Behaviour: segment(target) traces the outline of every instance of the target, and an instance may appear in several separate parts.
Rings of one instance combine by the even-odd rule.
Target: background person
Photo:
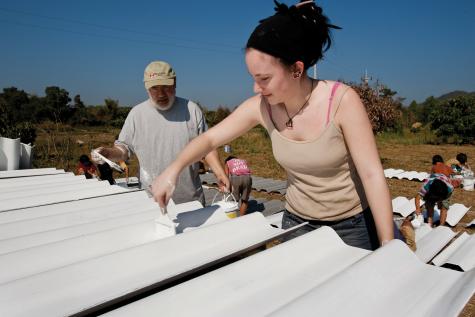
[[[471,169],[468,163],[468,158],[466,154],[464,153],[458,153],[455,158],[453,158],[447,161],[447,165],[451,167],[456,173],[461,173],[466,170],[471,170]]]
[[[99,153],[114,161],[128,160],[133,152],[137,156],[140,167],[139,177],[142,188],[149,191],[153,179],[175,160],[179,152],[192,140],[207,130],[206,120],[201,110],[197,104],[189,100],[176,96],[176,73],[168,63],[161,61],[153,61],[144,70],[144,84],[149,96],[147,100],[137,105],[129,112],[118,138],[115,142],[114,147],[108,148],[103,147],[98,149]],[[198,164],[190,162],[177,177],[173,184],[175,188],[173,196],[174,203],[180,203],[197,200],[205,204],[203,191],[198,173]],[[219,157],[216,151],[209,151],[203,156],[212,169],[221,185],[221,190],[229,186],[229,181],[220,162]]]
[[[394,238],[391,199],[369,120],[365,108],[356,92],[347,86],[333,81],[311,79],[305,71],[323,57],[323,51],[331,47],[330,28],[339,28],[330,24],[320,8],[312,1],[305,1],[296,6],[288,7],[277,2],[276,14],[261,21],[249,38],[246,47],[245,58],[248,70],[254,80],[255,95],[245,101],[223,121],[190,143],[161,175],[153,181],[152,190],[155,200],[163,207],[171,196],[173,186],[183,168],[196,161],[210,151],[244,134],[259,123],[269,132],[275,158],[287,170],[288,186],[282,226],[286,228],[307,221],[308,225],[297,231],[294,235],[300,235],[324,225],[331,226],[348,245],[375,250],[379,243],[383,244]]]
[[[78,165],[76,169],[78,175],[85,175],[86,179],[97,178],[98,176],[97,170],[95,166],[90,159],[88,155],[81,155],[79,159]]]
[[[427,211],[427,221],[430,226],[434,226],[433,217],[435,204],[437,204],[440,212],[440,225],[445,225],[449,206],[449,199],[454,189],[449,178],[443,174],[432,174],[429,178],[425,180],[417,195],[415,197],[416,214],[419,215],[422,213],[420,205],[420,199],[422,198],[425,202],[425,207]]]
[[[245,215],[247,211],[249,202],[249,197],[252,190],[252,182],[251,171],[248,165],[246,160],[237,158],[233,156],[230,156],[225,159],[225,171],[228,176],[230,180],[231,186],[231,191],[236,200],[240,203],[239,216]]]
[[[431,174],[443,174],[447,176],[447,177],[451,177],[449,176],[454,173],[452,169],[449,166],[445,164],[443,159],[442,156],[437,154],[432,157],[432,161]]]

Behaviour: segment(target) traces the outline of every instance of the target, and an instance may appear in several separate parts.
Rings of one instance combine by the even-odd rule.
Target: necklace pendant
[[[289,119],[285,124],[286,127],[290,129],[294,128],[293,127],[293,122],[292,118],[289,118]]]

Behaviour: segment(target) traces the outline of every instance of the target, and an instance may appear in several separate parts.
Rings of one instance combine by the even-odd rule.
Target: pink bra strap
[[[329,100],[329,104],[326,119],[326,127],[328,124],[330,119],[330,115],[332,107],[332,104],[333,98],[337,89],[340,85],[341,83],[339,82],[337,82],[333,85],[331,93]]]

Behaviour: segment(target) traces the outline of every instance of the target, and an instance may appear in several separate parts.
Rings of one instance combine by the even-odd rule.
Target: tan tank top
[[[269,134],[272,142],[273,154],[278,163],[286,170],[288,177],[288,185],[285,208],[289,211],[305,219],[313,220],[334,221],[347,218],[359,213],[368,206],[362,184],[345,143],[342,131],[335,125],[333,120],[334,114],[330,118],[333,96],[340,83],[334,83],[327,111],[327,123],[325,129],[316,139],[308,141],[296,141],[286,138],[276,129],[274,124],[270,125]],[[267,105],[268,114],[273,124],[271,108]],[[345,90],[341,96],[333,113],[336,113]]]

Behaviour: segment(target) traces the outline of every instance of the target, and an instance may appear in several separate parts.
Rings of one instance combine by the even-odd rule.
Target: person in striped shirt
[[[433,220],[434,208],[436,203],[440,211],[440,225],[445,225],[449,204],[449,200],[454,188],[449,179],[446,175],[435,173],[436,174],[431,174],[429,178],[425,180],[423,184],[415,198],[416,212],[417,216],[421,214],[420,200],[422,199],[425,201],[425,205],[427,212],[427,221],[430,226],[434,226]]]

